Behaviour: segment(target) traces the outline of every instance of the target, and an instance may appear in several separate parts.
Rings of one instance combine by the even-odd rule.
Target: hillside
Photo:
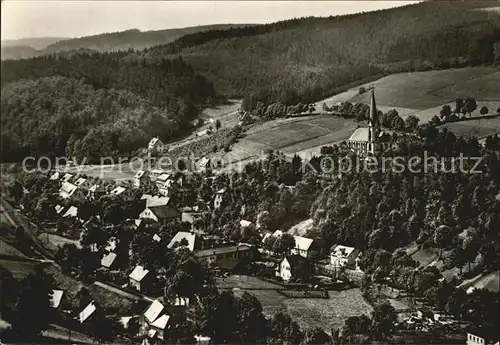
[[[185,35],[203,31],[225,29],[242,26],[238,24],[221,24],[217,25],[200,26],[152,31],[142,31],[135,29],[118,32],[108,33],[77,38],[47,40],[47,45],[35,44],[38,48],[34,47],[29,39],[21,40],[15,40],[7,42],[9,49],[4,48],[2,41],[2,60],[10,59],[29,58],[43,55],[76,50],[85,49],[102,52],[108,52],[120,50],[127,50],[131,49],[138,50],[157,45],[169,43]],[[23,48],[27,46],[34,49],[30,51]]]
[[[166,142],[174,140],[189,128],[191,122],[205,105],[212,103],[216,96],[213,86],[202,77],[198,75],[180,59],[167,60],[154,64],[124,59],[125,53],[75,54],[64,57],[46,57],[24,60],[8,60],[2,62],[2,119],[2,158],[13,159],[35,154],[45,154],[87,156],[88,163],[100,156],[116,156],[130,153],[146,145],[152,136],[158,136]]]
[[[19,59],[28,58],[32,57],[36,55],[38,51],[30,46],[21,45],[19,46],[12,46],[2,47],[1,50],[1,55],[2,59]]]
[[[152,58],[164,57],[179,54],[197,70],[213,82],[218,90],[230,97],[242,97],[252,92],[264,103],[279,100],[285,103],[293,103],[298,97],[304,102],[316,101],[330,95],[347,83],[382,74],[405,71],[435,69],[494,62],[493,42],[500,40],[500,17],[499,13],[470,10],[471,5],[464,6],[451,2],[437,1],[421,3],[404,7],[346,16],[322,18],[303,18],[252,28],[215,31],[186,36],[171,44],[147,49],[141,55]]]
[[[28,46],[36,50],[43,49],[50,45],[62,40],[66,40],[70,38],[67,37],[40,37],[36,38],[27,38],[19,39],[1,40],[1,48],[8,47]]]

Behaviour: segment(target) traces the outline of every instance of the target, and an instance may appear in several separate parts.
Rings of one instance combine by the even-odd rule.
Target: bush
[[[488,114],[489,110],[486,106],[482,106],[484,107],[481,107],[480,112],[481,115],[485,115]]]

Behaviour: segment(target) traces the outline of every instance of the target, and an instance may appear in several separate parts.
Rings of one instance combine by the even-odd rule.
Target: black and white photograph
[[[182,344],[199,345],[500,345],[500,0],[346,1],[142,0],[2,0],[1,5],[0,214],[0,344],[28,345],[91,344],[141,345]]]

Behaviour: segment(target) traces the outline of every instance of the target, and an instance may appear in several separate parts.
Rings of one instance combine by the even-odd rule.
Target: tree
[[[456,114],[460,113],[463,113],[464,111],[465,101],[463,99],[459,98],[460,99],[456,99],[455,104],[455,110],[452,112]]]
[[[19,297],[19,285],[10,271],[1,267],[0,268],[0,316],[1,314],[6,321],[12,318],[12,313],[14,312],[16,303]]]
[[[480,112],[481,115],[485,115],[488,114],[489,110],[486,106],[482,106],[484,107],[481,107]]]
[[[365,315],[350,317],[345,321],[342,331],[343,336],[353,335],[358,334],[367,334],[370,330],[372,321],[369,317]]]
[[[50,306],[50,295],[52,294],[53,284],[51,277],[47,276],[42,269],[37,268],[34,274],[30,274],[22,280],[19,286],[18,299],[10,319],[8,319],[12,326],[12,332],[20,339],[32,339],[40,334],[48,326],[51,307]]]
[[[306,330],[305,339],[305,344],[325,344],[330,341],[330,337],[325,332],[322,328],[318,327],[314,327]]]
[[[55,260],[60,264],[61,268],[64,272],[70,272],[74,269],[78,269],[80,264],[80,253],[78,249],[75,244],[70,243],[66,243],[61,247],[58,250],[55,255]]]
[[[215,122],[215,127],[217,131],[221,128],[221,123],[219,119],[218,118]]]
[[[291,319],[291,317],[287,314],[280,312],[275,314],[270,321],[271,336],[275,339],[288,341],[292,344],[297,344],[301,342],[303,338],[303,335],[297,323]]]
[[[259,301],[255,296],[245,292],[241,297],[237,299],[237,307],[238,328],[241,341],[244,342],[259,343],[266,338],[267,334],[266,329],[266,321],[262,312],[263,310]]]
[[[452,112],[450,105],[444,105],[440,111],[440,116],[442,121],[447,122]],[[459,111],[462,108],[458,108],[459,100],[457,100],[457,107],[455,111],[456,112],[460,112]],[[458,111],[457,110],[458,109],[459,109]]]
[[[376,339],[381,340],[388,339],[393,332],[395,324],[397,321],[397,315],[396,311],[393,306],[388,303],[384,303],[376,306],[372,313],[372,331],[376,338]]]
[[[435,229],[434,236],[434,243],[439,247],[440,251],[439,253],[439,257],[441,257],[442,252],[443,248],[449,246],[451,243],[452,236],[451,229],[449,226],[445,225],[441,225]]]
[[[273,247],[273,251],[276,253],[280,254],[285,255],[290,252],[291,249],[295,248],[295,238],[291,235],[287,233],[283,233],[283,234],[275,239]]]
[[[19,180],[15,179],[9,186],[9,193],[15,201],[17,203],[20,201],[23,195],[23,186],[21,182]]]
[[[405,123],[406,127],[413,130],[414,128],[415,130],[418,126],[419,121],[420,121],[418,117],[414,115],[411,115],[406,118]]]
[[[477,108],[477,104],[475,99],[471,97],[467,97],[465,100],[464,109],[465,112],[469,113],[470,118],[472,116],[472,112],[476,110]]]

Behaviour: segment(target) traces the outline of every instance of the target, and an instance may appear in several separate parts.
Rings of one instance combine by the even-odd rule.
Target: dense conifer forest
[[[489,64],[495,61],[494,43],[500,40],[500,16],[494,12],[472,10],[472,5],[453,2],[437,1],[423,3],[392,9],[359,14],[321,18],[301,18],[260,26],[203,32],[185,36],[167,45],[156,46],[143,51],[140,55],[150,57],[160,57],[182,55],[194,68],[213,82],[218,90],[230,97],[243,97],[252,92],[258,94],[263,102],[281,101],[285,103],[293,103],[297,98],[306,103],[319,100],[348,83],[383,74],[405,71],[457,67],[480,64]],[[487,5],[482,1],[474,6]]]

